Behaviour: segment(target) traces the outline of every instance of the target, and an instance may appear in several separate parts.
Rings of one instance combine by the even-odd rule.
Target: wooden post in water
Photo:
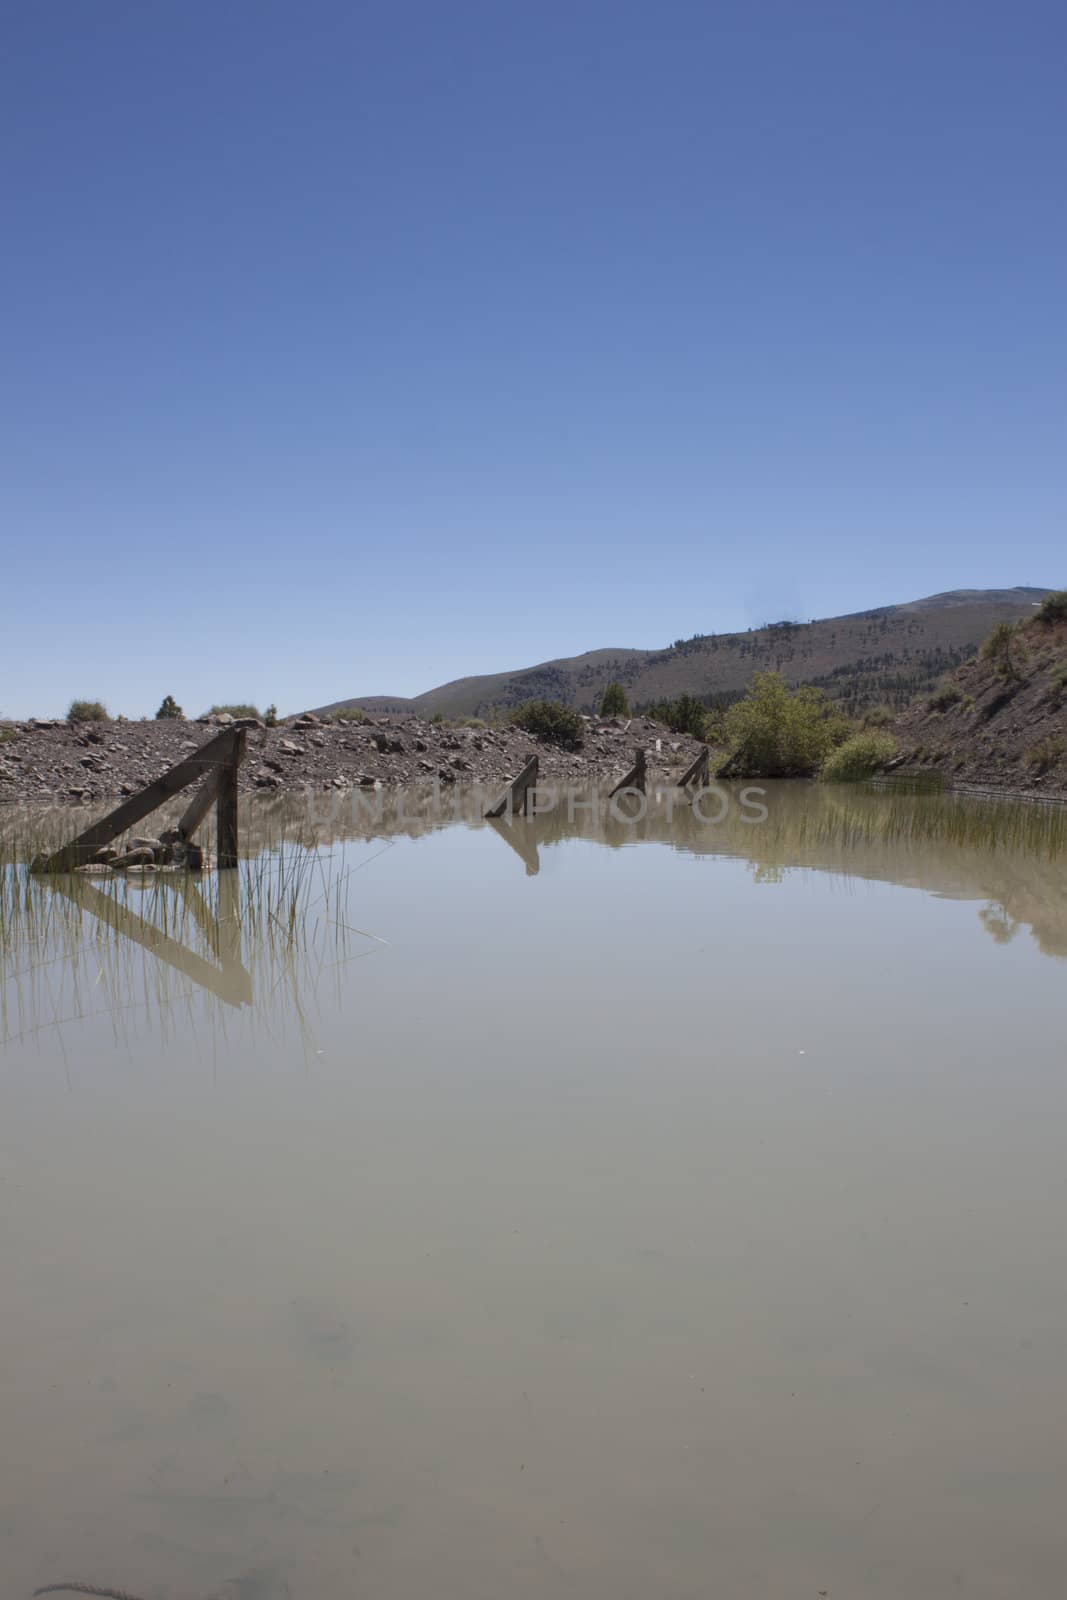
[[[211,739],[197,751],[171,768],[60,849],[49,855],[35,858],[31,865],[33,872],[64,872],[92,860],[95,852],[155,810],[168,799],[203,776],[228,771],[232,776],[233,841],[236,854],[236,769],[245,756],[245,729],[227,729]],[[192,803],[182,820],[183,827],[204,798],[202,793]],[[193,826],[200,821],[210,802],[210,797],[195,819]]]
[[[707,786],[709,779],[709,749],[706,745],[678,781],[678,787],[685,788],[694,780],[698,780],[698,787]]]
[[[501,817],[507,812],[513,813],[520,801],[522,813],[527,814],[529,806],[529,792],[537,783],[539,764],[539,756],[533,755],[496,804],[489,808],[484,814],[486,819],[493,819]]]
[[[635,766],[614,786],[608,798],[612,798],[623,790],[634,790],[642,794],[646,793],[647,771],[647,755],[644,748],[637,748],[635,752]]]
[[[219,767],[216,779],[217,870],[235,869],[238,865],[238,771],[245,752],[245,732],[242,728],[237,734],[230,759]]]

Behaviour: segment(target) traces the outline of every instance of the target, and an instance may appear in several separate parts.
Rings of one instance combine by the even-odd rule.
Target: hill
[[[906,603],[808,623],[782,621],[742,633],[697,635],[660,650],[606,648],[513,671],[457,679],[415,697],[359,696],[314,708],[320,716],[354,706],[379,714],[457,717],[510,708],[532,698],[553,698],[588,712],[595,708],[606,685],[614,679],[625,685],[634,708],[644,708],[688,691],[711,704],[737,699],[756,670],[780,670],[791,684],[810,683],[823,687],[851,713],[860,712],[878,703],[901,709],[974,654],[997,622],[1027,619],[1048,590],[1022,587],[1003,590],[957,590]]]
[[[1046,623],[1039,613],[1009,636],[1001,632],[981,656],[958,669],[933,695],[913,705],[898,718],[893,730],[901,746],[896,766],[939,772],[954,783],[1058,795],[1067,792],[1067,617]]]

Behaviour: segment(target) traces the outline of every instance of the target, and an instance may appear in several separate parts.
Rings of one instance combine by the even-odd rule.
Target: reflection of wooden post
[[[678,786],[684,788],[695,779],[699,779],[698,787],[707,786],[709,774],[709,749],[706,745],[678,781]]]
[[[536,786],[540,759],[534,754],[498,802],[484,813],[487,820],[502,817],[506,811],[514,812],[520,800],[523,814],[527,814],[529,806],[529,790]]]
[[[635,750],[635,766],[615,785],[608,798],[612,798],[623,790],[635,790],[643,795],[646,791],[647,771],[647,758],[646,751],[642,748]]]
[[[231,757],[219,767],[216,787],[217,865],[219,871],[238,867],[238,768],[244,757],[245,730],[241,729],[236,737]]]

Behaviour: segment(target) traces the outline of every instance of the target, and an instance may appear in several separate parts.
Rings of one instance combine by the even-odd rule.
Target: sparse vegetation
[[[1067,622],[1067,589],[1051,593],[1043,600],[1036,613],[1035,620],[1046,627],[1050,627],[1060,623]]]
[[[488,725],[484,718],[477,716],[466,716],[459,720],[458,726],[465,728],[476,729],[485,729]]]
[[[805,777],[818,773],[832,750],[845,741],[854,727],[819,691],[805,685],[793,692],[777,672],[756,673],[744,698],[728,709],[724,718],[729,752],[719,767],[720,776]]]
[[[1059,763],[1067,748],[1067,742],[1062,738],[1049,735],[1028,751],[1027,762],[1035,771],[1035,776],[1043,776]]]
[[[334,715],[333,720],[337,722],[359,724],[367,720],[366,713],[358,706],[340,708]]]
[[[510,722],[543,742],[569,750],[580,749],[584,741],[584,724],[580,714],[559,702],[542,700],[528,702],[511,713]]]
[[[67,714],[67,721],[71,723],[108,721],[108,716],[107,708],[101,702],[82,699],[74,699],[70,704]]]
[[[270,728],[276,727],[278,723],[278,716],[276,704],[272,703],[265,710],[263,719],[266,726]]]
[[[981,653],[982,658],[993,662],[1001,678],[1007,683],[1020,683],[1024,677],[1022,669],[1028,654],[1022,635],[1022,624],[1003,621],[997,624],[982,646]]]
[[[175,720],[184,718],[184,713],[182,709],[177,703],[173,696],[168,694],[164,698],[155,715],[156,720]]]
[[[605,688],[600,707],[600,715],[606,718],[618,716],[623,717],[629,717],[631,713],[630,703],[625,689],[622,684],[617,681],[613,681]]]
[[[872,730],[861,732],[844,741],[825,758],[819,773],[820,778],[828,782],[857,782],[866,780],[892,760],[897,751],[897,741],[887,733]]]
[[[1047,698],[1053,710],[1059,710],[1067,696],[1067,665],[1054,674],[1050,682]]]
[[[961,703],[964,697],[962,689],[956,683],[950,682],[939,687],[929,698],[928,705],[934,711],[943,712]]]
[[[888,725],[895,721],[896,715],[892,707],[885,705],[879,705],[870,709],[863,717],[863,727],[868,728],[880,728]]]

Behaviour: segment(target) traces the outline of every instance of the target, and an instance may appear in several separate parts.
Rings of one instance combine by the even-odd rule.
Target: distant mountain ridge
[[[854,713],[881,702],[900,709],[974,654],[997,622],[1027,618],[1050,590],[1034,586],[992,590],[956,590],[905,603],[806,623],[785,621],[740,633],[697,635],[660,650],[605,648],[512,671],[459,678],[412,698],[382,695],[352,697],[314,708],[320,716],[356,706],[378,714],[457,717],[510,708],[532,698],[554,698],[584,711],[593,711],[607,684],[615,679],[625,686],[635,710],[688,691],[709,703],[738,697],[756,670],[780,670],[791,684],[817,684]]]

